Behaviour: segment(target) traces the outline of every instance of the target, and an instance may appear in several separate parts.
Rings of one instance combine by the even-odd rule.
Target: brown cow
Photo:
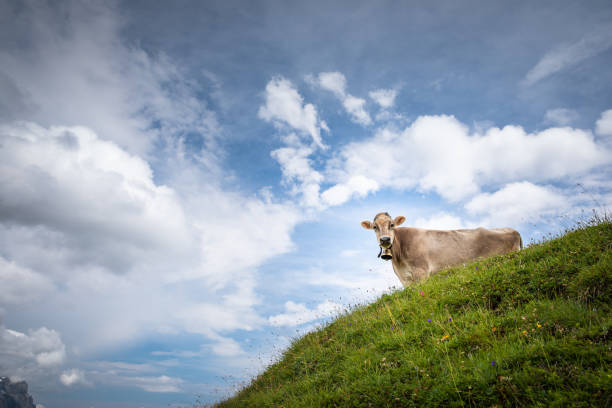
[[[391,259],[394,271],[405,288],[412,282],[422,280],[447,267],[463,264],[480,258],[503,254],[522,249],[522,240],[520,234],[515,230],[509,228],[489,229],[482,228],[445,231],[403,227],[397,228],[406,220],[402,215],[393,219],[387,212],[376,214],[373,222],[367,221],[360,222],[365,229],[374,229],[382,252],[385,251],[382,259]]]

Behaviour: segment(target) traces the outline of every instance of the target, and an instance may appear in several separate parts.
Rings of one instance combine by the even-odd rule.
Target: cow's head
[[[376,215],[373,222],[367,221],[362,221],[361,224],[365,229],[372,229],[375,231],[378,243],[384,252],[383,259],[391,259],[390,250],[393,244],[395,231],[394,228],[400,225],[405,221],[405,216],[399,216],[392,220],[391,216],[385,212]]]

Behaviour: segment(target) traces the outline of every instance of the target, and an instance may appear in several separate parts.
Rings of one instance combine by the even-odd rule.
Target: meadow
[[[612,344],[610,340],[612,288],[612,223],[606,218],[580,224],[560,237],[532,245],[519,252],[477,261],[471,264],[445,270],[426,281],[400,291],[384,295],[372,304],[355,307],[318,330],[296,339],[282,356],[235,396],[216,405],[220,407],[422,407],[427,406],[478,407],[554,406],[565,407],[612,406]]]

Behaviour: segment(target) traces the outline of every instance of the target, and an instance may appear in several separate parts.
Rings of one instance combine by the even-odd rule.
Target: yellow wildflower
[[[543,326],[541,324],[537,323],[537,328],[541,328]]]
[[[527,331],[525,330],[523,330],[522,333],[523,335],[527,335]]]

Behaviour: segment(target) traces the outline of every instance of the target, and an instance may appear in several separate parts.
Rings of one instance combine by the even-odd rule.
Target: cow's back
[[[506,253],[520,249],[520,236],[518,232],[509,228],[491,229],[479,228],[477,229],[466,229],[445,231],[418,229],[414,229],[416,251],[412,255],[420,258],[424,258],[429,266],[429,272],[434,272],[449,266],[459,265],[477,259]]]
[[[475,231],[478,231],[477,244],[478,251],[476,255],[479,257],[486,257],[503,254],[521,249],[522,245],[522,240],[519,233],[515,230],[510,228],[504,228],[488,229],[480,228]]]

